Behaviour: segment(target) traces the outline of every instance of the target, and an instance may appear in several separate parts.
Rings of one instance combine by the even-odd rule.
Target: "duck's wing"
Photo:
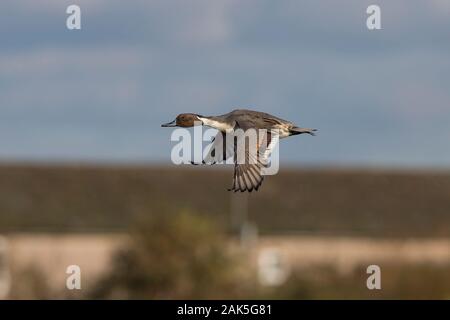
[[[251,192],[258,189],[261,185],[264,179],[264,170],[268,164],[268,159],[278,139],[274,139],[274,132],[268,131],[260,135],[261,134],[257,133],[256,150],[251,150],[250,144],[242,140],[247,138],[242,134],[238,134],[235,136],[234,147],[234,169],[233,186],[228,190],[236,192],[239,191],[243,192],[247,191]],[[254,130],[253,123],[245,121],[236,122],[235,131],[240,128],[244,133],[248,130]],[[239,157],[239,153],[243,153],[241,157]]]
[[[215,137],[213,138],[212,142],[206,150],[203,159],[202,164],[213,165],[217,163],[225,163],[227,159],[229,159],[233,154],[234,147],[232,141],[228,141],[225,133],[219,131]]]

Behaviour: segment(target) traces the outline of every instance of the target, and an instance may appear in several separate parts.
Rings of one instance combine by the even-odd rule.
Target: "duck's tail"
[[[305,133],[309,134],[313,136],[315,136],[315,131],[316,133],[317,129],[304,128],[294,127],[289,130],[291,134],[292,135],[296,135]]]

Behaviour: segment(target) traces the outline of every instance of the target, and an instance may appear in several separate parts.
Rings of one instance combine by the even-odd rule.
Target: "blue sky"
[[[222,114],[239,107],[266,111],[304,126],[319,128],[318,137],[300,136],[283,140],[280,149],[282,162],[299,165],[347,165],[370,166],[450,167],[450,0],[363,1],[359,0],[329,1],[212,0],[142,1],[97,0],[81,1],[30,0],[3,0],[0,5],[0,160],[102,161],[170,163],[170,130],[159,127],[183,111],[209,115]],[[66,7],[77,3],[82,9],[82,31],[66,30]],[[381,8],[382,30],[370,31],[366,28],[366,7],[377,3]]]

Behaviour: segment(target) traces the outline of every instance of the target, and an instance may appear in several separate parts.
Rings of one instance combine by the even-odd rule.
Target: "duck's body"
[[[247,127],[255,129],[276,130],[279,132],[280,138],[284,138],[294,134],[305,133],[313,134],[313,129],[304,129],[303,133],[297,130],[301,129],[291,122],[277,117],[267,113],[244,109],[238,109],[223,115],[206,117],[202,116],[198,116],[204,125],[212,127],[222,132],[227,133],[234,131],[236,124],[245,123]]]
[[[233,185],[230,190],[243,192],[246,191],[258,190],[264,178],[261,172],[266,165],[266,161],[273,147],[272,136],[274,134],[281,138],[304,133],[314,135],[315,129],[301,128],[290,122],[274,116],[267,113],[244,109],[237,109],[229,113],[218,116],[204,116],[196,114],[180,114],[173,122],[161,126],[168,127],[176,126],[185,127],[190,127],[199,124],[211,127],[219,130],[221,138],[225,137],[226,134],[234,133],[237,129],[241,129],[245,132],[250,129],[265,130],[268,132],[262,141],[258,141],[258,145],[256,147],[258,151],[265,150],[253,162],[250,160],[249,151],[245,149],[247,162],[242,163],[238,163],[235,156],[235,165]],[[224,144],[220,154],[215,149],[214,144],[210,163],[214,164],[218,158],[228,158],[229,150]],[[236,142],[233,147],[236,154]],[[223,143],[225,139],[217,139]],[[202,163],[209,163],[204,161]]]

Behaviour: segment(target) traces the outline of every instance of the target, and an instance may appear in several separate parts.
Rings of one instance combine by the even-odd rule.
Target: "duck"
[[[292,122],[279,118],[268,113],[246,109],[236,109],[228,113],[217,116],[205,116],[193,113],[185,113],[179,114],[173,121],[160,125],[163,127],[192,127],[198,125],[208,126],[219,131],[214,139],[207,157],[202,162],[202,164],[214,164],[221,160],[226,160],[232,153],[236,154],[236,140],[232,143],[225,144],[227,134],[233,134],[240,128],[244,133],[251,129],[256,130],[265,130],[266,134],[263,139],[258,140],[258,150],[260,151],[256,159],[249,160],[249,153],[246,149],[246,161],[240,163],[234,154],[234,170],[232,187],[228,189],[229,191],[252,192],[253,190],[258,191],[264,179],[263,168],[267,167],[267,162],[276,142],[281,139],[291,136],[303,134],[315,135],[317,129],[305,128],[298,126]],[[217,148],[220,142],[223,148]]]

